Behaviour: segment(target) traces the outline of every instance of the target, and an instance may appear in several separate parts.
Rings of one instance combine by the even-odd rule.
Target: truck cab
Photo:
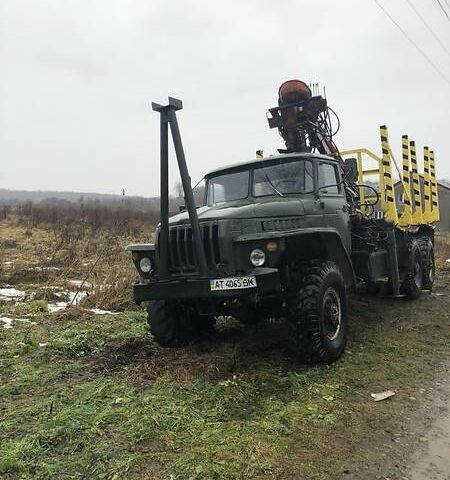
[[[280,245],[275,251],[274,243],[284,243],[280,240],[286,236],[292,237],[300,230],[304,236],[306,231],[316,232],[324,227],[338,236],[346,252],[351,253],[351,246],[348,209],[342,182],[342,173],[336,160],[322,155],[300,154],[285,154],[225,167],[208,173],[205,177],[205,188],[204,205],[197,209],[209,271],[222,275],[233,275],[248,271],[257,266],[277,268],[284,248]],[[186,211],[169,219],[169,268],[171,273],[177,275],[194,275],[196,271],[195,251],[193,247],[189,216]],[[264,263],[260,257],[256,265],[252,263],[250,247],[261,249],[265,257]],[[159,237],[157,233],[154,275],[158,275],[157,266]],[[270,239],[272,251],[268,251],[265,245]]]
[[[350,218],[343,186],[341,167],[335,159],[322,155],[300,154],[288,154],[274,156],[221,168],[208,173],[205,177],[205,190],[203,206],[197,209],[209,271],[220,276],[239,274],[261,266],[277,268],[285,248],[298,234],[302,236],[305,246],[311,253],[311,247],[306,237],[308,233],[320,244],[317,236],[320,231],[334,234],[347,254],[351,256]],[[189,216],[186,211],[169,218],[169,272],[177,277],[198,275]],[[160,237],[157,229],[155,246],[149,246],[152,252],[152,268],[150,272],[140,271],[143,282],[151,282],[152,278],[158,279],[158,246]],[[263,251],[257,261],[248,251],[251,246]],[[130,250],[145,252],[137,249],[145,246],[129,246]],[[298,252],[298,256],[308,257],[308,251]],[[270,242],[268,251],[266,243]]]

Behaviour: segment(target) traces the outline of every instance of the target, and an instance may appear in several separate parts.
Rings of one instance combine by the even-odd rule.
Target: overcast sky
[[[335,141],[342,150],[364,146],[379,152],[378,127],[385,122],[390,128],[392,146],[400,160],[400,134],[407,133],[421,146],[427,144],[436,150],[438,177],[450,177],[450,84],[440,77],[371,0],[312,1],[292,0],[163,1],[153,0],[1,0],[0,9],[0,188],[118,193],[125,187],[127,194],[157,195],[159,178],[159,116],[150,107],[151,101],[164,102],[169,94],[185,102],[178,119],[193,182],[210,169],[253,158],[256,148],[269,155],[284,146],[276,131],[268,128],[265,115],[268,108],[276,105],[278,86],[286,79],[297,78],[326,85],[328,102],[340,115],[342,127]],[[427,30],[405,0],[379,0],[449,79],[450,57]],[[450,23],[435,0],[411,0],[450,51]],[[175,157],[171,155],[172,183],[176,182]]]

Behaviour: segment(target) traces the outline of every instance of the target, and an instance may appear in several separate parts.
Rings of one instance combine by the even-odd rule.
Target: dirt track
[[[387,480],[450,480],[450,364],[448,357],[441,362],[437,359],[422,383],[416,385],[416,392],[409,395],[401,407],[393,406],[392,426],[385,420],[381,425],[382,435],[367,431],[370,452],[365,463],[341,478],[358,480],[362,479]],[[432,317],[440,314],[447,319],[450,306],[448,270],[442,270],[434,293],[425,295],[420,301],[428,303],[418,307],[415,315]],[[447,340],[447,345],[450,346],[450,324],[447,320],[441,333]],[[441,304],[439,309],[431,308],[430,300],[435,304]]]
[[[448,368],[447,371],[447,376],[436,382],[434,388],[425,400],[425,408],[432,412],[431,416],[424,416],[424,425],[434,417],[431,425],[421,439],[425,442],[425,446],[417,451],[412,458],[413,464],[411,471],[411,480],[441,480],[450,478],[450,376]]]

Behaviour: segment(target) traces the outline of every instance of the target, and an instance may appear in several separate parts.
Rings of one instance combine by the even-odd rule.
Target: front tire
[[[329,364],[337,360],[342,354],[346,345],[348,333],[346,292],[345,285],[341,272],[335,263],[330,261],[322,262],[307,262],[296,265],[294,270],[295,280],[298,286],[298,293],[289,308],[288,321],[295,352],[300,359],[307,363],[320,363]]]
[[[258,324],[263,318],[262,313],[255,308],[245,302],[241,302],[234,310],[232,314],[236,320],[245,325],[252,326]]]
[[[215,321],[214,317],[206,317],[200,316],[193,306],[174,301],[159,300],[151,303],[147,308],[149,329],[157,343],[164,347],[180,347],[188,344],[198,339],[204,334],[212,331],[214,326]]]

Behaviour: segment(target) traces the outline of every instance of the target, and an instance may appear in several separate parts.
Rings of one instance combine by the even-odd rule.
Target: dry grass
[[[157,223],[158,213],[154,208],[136,201],[131,198],[123,198],[122,200],[113,202],[109,204],[104,204],[97,201],[63,202],[38,204],[28,203],[10,208],[5,218],[14,218],[19,225],[29,228],[42,227],[53,230],[56,237],[67,237],[67,231],[71,239],[83,237],[86,232],[90,235],[95,235],[101,232],[108,232],[115,235],[136,237],[141,234],[143,225]]]
[[[115,235],[109,232],[93,235],[91,230],[84,230],[81,225],[73,225],[69,228],[62,227],[57,233],[53,228],[34,227],[30,230],[20,224],[14,218],[0,224],[2,234],[0,272],[0,282],[4,284],[31,286],[36,298],[47,300],[58,300],[52,288],[59,287],[65,290],[75,290],[79,287],[70,284],[70,280],[84,282],[82,289],[88,291],[88,296],[82,299],[82,306],[112,310],[137,309],[131,298],[131,285],[137,278],[137,273],[125,248],[128,243],[142,241],[150,242],[153,234],[151,227],[144,231],[136,238],[125,235]]]
[[[88,307],[94,307],[109,310],[119,311],[136,309],[136,305],[133,303],[131,295],[131,285],[136,279],[136,272],[134,266],[128,257],[125,260],[115,264],[112,269],[102,269],[94,270],[91,276],[88,277],[93,286],[88,296],[81,301],[81,305]]]
[[[450,236],[435,236],[435,261],[438,266],[444,266],[445,264],[450,265],[447,261],[450,257]]]

